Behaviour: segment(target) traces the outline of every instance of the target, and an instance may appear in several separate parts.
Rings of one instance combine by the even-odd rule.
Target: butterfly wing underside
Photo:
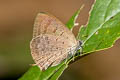
[[[48,34],[60,36],[62,36],[66,39],[67,37],[71,42],[76,43],[76,41],[75,37],[71,31],[59,20],[55,17],[47,13],[38,13],[38,14],[36,18],[34,23],[33,38],[41,34]]]
[[[69,54],[73,54],[73,52],[70,52],[71,50],[74,51],[77,45],[77,42],[72,32],[66,28],[64,24],[62,23],[56,18],[54,16],[43,13],[39,13],[36,18],[34,25],[33,36],[33,38],[30,44],[31,52],[33,58],[35,62],[40,68],[41,70],[45,70],[46,69],[50,66],[54,66],[58,64],[62,61],[67,58]]]

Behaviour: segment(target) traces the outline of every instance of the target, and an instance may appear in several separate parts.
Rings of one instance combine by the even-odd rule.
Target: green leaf
[[[81,28],[80,28],[76,39],[79,40],[83,41],[84,40],[85,40],[87,36],[85,35],[85,31],[86,27],[82,25]]]
[[[69,29],[71,30],[77,25],[76,20],[77,19],[79,14],[81,10],[84,6],[83,4],[80,9],[76,11],[74,15],[70,18],[66,25],[68,28]]]
[[[53,75],[58,72],[60,68],[64,65],[64,62],[62,62],[62,63],[56,66],[48,68],[47,70],[43,71],[39,78],[39,80],[47,80]]]
[[[42,72],[38,66],[33,66],[28,70],[29,71],[25,73],[19,80],[47,80],[53,75],[56,73],[57,73],[57,70],[58,72],[60,68],[64,66],[62,65],[65,65],[63,61],[62,63],[56,66],[48,68],[47,70],[43,71]],[[58,75],[58,77],[59,77],[59,76]]]
[[[68,66],[69,65],[65,64],[64,65],[60,67],[60,69],[48,80],[58,80],[58,79],[63,72]]]
[[[40,76],[42,72],[41,72],[39,67],[37,66],[33,66],[27,71],[29,72],[27,72],[19,79],[17,80],[39,80],[39,76]]]
[[[91,12],[89,21],[87,26],[85,27],[81,27],[80,31],[78,35],[79,40],[82,40],[83,42],[82,47],[83,45],[83,51],[86,53],[88,53],[100,50],[106,49],[110,47],[112,47],[113,43],[119,38],[120,38],[120,0],[96,0],[96,2]]]

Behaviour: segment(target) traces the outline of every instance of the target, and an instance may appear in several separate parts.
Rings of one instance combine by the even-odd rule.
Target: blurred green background
[[[52,14],[58,18],[65,24],[74,13],[78,9],[79,9],[82,4],[86,4],[84,8],[81,12],[79,17],[77,21],[78,23],[79,21],[80,25],[76,27],[73,31],[76,36],[76,32],[77,33],[80,26],[81,25],[86,23],[88,19],[89,11],[94,1],[92,0],[0,0],[0,80],[16,80],[20,77],[29,69],[30,65],[34,63],[31,56],[30,52],[29,43],[32,37],[32,33],[34,21],[36,14],[42,11],[44,12],[48,12]],[[107,50],[91,54],[70,65],[68,69],[67,68],[60,78],[60,80],[120,80],[120,40],[118,40],[113,47]]]

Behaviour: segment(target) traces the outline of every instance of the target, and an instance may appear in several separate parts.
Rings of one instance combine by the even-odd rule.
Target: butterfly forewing
[[[33,33],[33,37],[35,37],[41,34],[53,34],[51,35],[55,34],[53,35],[63,36],[64,38],[68,38],[72,41],[73,41],[74,44],[76,41],[76,40],[72,32],[59,20],[55,17],[47,13],[38,13],[38,14],[35,20]]]

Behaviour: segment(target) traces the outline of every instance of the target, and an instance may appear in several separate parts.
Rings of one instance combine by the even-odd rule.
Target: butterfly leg
[[[70,47],[69,55],[67,59],[68,61],[71,57],[73,62],[75,59],[75,53],[76,51],[73,52],[71,48]]]
[[[76,60],[75,59],[76,51],[75,49],[73,56],[72,57],[72,61]]]
[[[67,64],[68,59],[69,60],[68,56],[65,60],[65,64]]]
[[[72,60],[73,62],[75,60],[75,56],[77,56],[81,55],[82,51],[82,45],[81,47],[82,43],[81,41],[78,41],[78,45],[75,50],[72,56]],[[72,51],[71,49],[70,53]]]
[[[28,64],[31,66],[36,66],[38,64]]]

